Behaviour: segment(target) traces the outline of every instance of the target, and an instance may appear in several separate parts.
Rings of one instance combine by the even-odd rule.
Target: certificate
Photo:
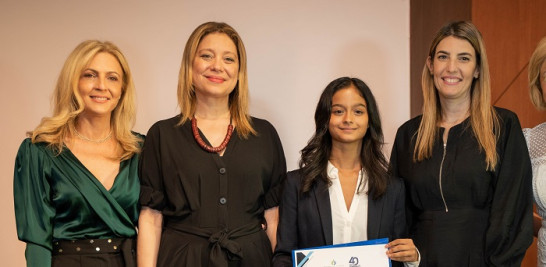
[[[293,250],[292,255],[293,267],[326,267],[330,266],[341,267],[363,267],[367,266],[380,267],[391,267],[390,259],[386,255],[387,248],[386,250],[385,246],[388,242],[388,238],[382,238],[384,239],[379,239],[341,244],[303,249]]]

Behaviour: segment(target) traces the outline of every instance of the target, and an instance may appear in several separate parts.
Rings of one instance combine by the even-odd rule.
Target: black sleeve
[[[161,211],[165,205],[163,178],[163,172],[161,166],[161,154],[159,142],[160,140],[160,132],[158,124],[154,124],[149,130],[146,137],[139,160],[139,174],[141,186],[140,199],[139,201],[142,206],[147,206],[150,208]]]
[[[510,112],[501,117],[501,134],[497,146],[499,161],[495,171],[497,178],[490,214],[490,223],[486,235],[485,249],[488,263],[492,266],[520,266],[527,249],[533,241],[532,189],[532,169],[527,148],[517,116]]]
[[[412,148],[411,143],[411,137],[408,138],[405,128],[407,128],[407,123],[398,129],[391,153],[389,165],[389,171],[392,177],[399,177],[402,179],[403,183],[404,198],[403,199],[405,210],[405,232],[403,236],[406,237],[406,233],[411,231],[414,220],[415,209],[412,205],[409,192],[409,188],[405,182],[405,178],[401,176],[400,171],[400,165],[402,165],[404,160],[412,160],[412,158],[407,158],[413,151],[407,151]],[[412,136],[411,132],[409,136]]]
[[[394,239],[403,238],[407,238],[408,234],[407,235],[406,213],[405,200],[406,196],[405,191],[405,187],[402,180],[397,177],[392,177],[393,181],[391,186],[393,186],[394,194],[395,198],[394,205],[394,228],[393,237]]]
[[[277,244],[273,258],[273,267],[289,267],[293,266],[291,256],[292,250],[297,249],[298,247],[298,208],[299,176],[294,172],[289,172],[285,181],[279,208],[279,222],[277,230]]]
[[[270,139],[270,143],[272,147],[273,159],[273,165],[272,172],[270,180],[271,181],[269,189],[266,194],[264,200],[264,209],[267,209],[278,206],[280,201],[282,189],[283,182],[286,176],[286,162],[282,144],[277,132],[274,127],[270,123],[266,122],[268,127],[267,131]]]

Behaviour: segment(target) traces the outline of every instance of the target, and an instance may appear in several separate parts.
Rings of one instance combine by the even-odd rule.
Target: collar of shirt
[[[327,169],[327,173],[328,177],[332,180],[333,179],[338,179],[338,170],[329,160],[328,162]]]
[[[332,224],[333,244],[336,244],[367,240],[368,196],[365,192],[367,191],[367,185],[366,183],[361,194],[357,194],[358,185],[354,193],[353,199],[349,210],[347,210],[343,193],[339,179],[338,170],[331,162],[328,162],[327,171],[328,176],[332,183],[332,184],[329,188],[329,192],[331,208]],[[357,185],[360,183],[361,179],[365,179],[361,170],[357,181]]]

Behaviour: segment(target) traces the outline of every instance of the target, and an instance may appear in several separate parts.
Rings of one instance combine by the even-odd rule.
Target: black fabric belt
[[[230,230],[229,229],[225,229],[215,232],[205,229],[171,221],[165,225],[166,228],[201,237],[206,238],[212,245],[209,258],[210,260],[210,266],[219,267],[227,267],[228,263],[226,259],[223,255],[222,249],[225,249],[229,260],[241,260],[243,257],[242,249],[239,243],[233,240],[238,238],[256,233],[263,230],[259,223],[252,222]]]

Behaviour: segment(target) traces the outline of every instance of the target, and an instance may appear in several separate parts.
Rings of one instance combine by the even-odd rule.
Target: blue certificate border
[[[362,241],[353,242],[340,244],[331,245],[314,247],[309,248],[292,250],[292,258],[293,266],[296,267],[301,267],[307,260],[310,257],[313,252],[309,252],[302,262],[301,261],[300,265],[296,265],[296,250],[301,251],[315,250],[319,249],[332,248],[339,247],[358,246],[371,245],[386,244],[390,241],[389,240],[388,238],[380,238],[382,239],[377,239]],[[389,258],[389,266],[392,266],[392,262]]]

